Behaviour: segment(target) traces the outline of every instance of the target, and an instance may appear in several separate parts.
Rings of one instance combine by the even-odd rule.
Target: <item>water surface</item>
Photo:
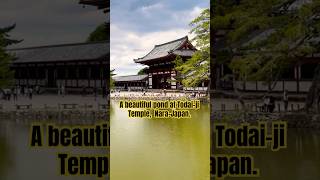
[[[208,105],[203,105],[199,111],[192,111],[192,119],[156,119],[128,118],[127,110],[119,108],[117,102],[113,102],[111,110],[111,180],[206,180],[210,179],[210,125],[209,116],[210,111]]]

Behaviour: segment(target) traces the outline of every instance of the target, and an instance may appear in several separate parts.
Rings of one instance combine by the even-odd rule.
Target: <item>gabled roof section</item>
[[[13,61],[14,64],[19,63],[25,63],[54,62],[77,61],[87,61],[101,59],[109,57],[109,42],[103,41],[104,42],[88,43],[68,44],[56,45],[46,46],[34,47],[14,49],[8,49],[7,52],[12,55],[17,58]]]
[[[172,54],[184,56],[192,56],[192,55],[196,50],[196,49],[191,43],[188,39],[188,36],[185,36],[185,37],[168,42],[163,44],[157,45],[145,56],[134,60],[137,63],[142,63],[151,60],[157,59],[168,56]],[[183,46],[186,45],[187,43],[190,47],[187,49],[183,49]]]
[[[130,75],[128,76],[119,76],[113,77],[114,81],[119,82],[123,82],[138,81],[142,81],[146,79],[147,79],[148,75]]]

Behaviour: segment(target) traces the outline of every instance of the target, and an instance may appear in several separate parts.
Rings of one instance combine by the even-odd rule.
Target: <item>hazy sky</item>
[[[143,67],[133,62],[134,59],[144,56],[153,48],[155,44],[159,44],[186,36],[191,29],[189,24],[194,18],[198,16],[203,9],[209,7],[209,0],[127,0],[111,0],[111,68],[116,70],[116,75],[130,75],[135,74]]]
[[[0,0],[0,27],[7,26],[16,23],[17,27],[9,34],[16,39],[24,39],[23,42],[16,46],[20,47],[44,45],[81,42],[85,41],[89,34],[94,30],[96,26],[102,23],[108,19],[108,15],[103,13],[101,10],[99,11],[94,7],[86,6],[84,9],[82,5],[78,4],[79,0]]]

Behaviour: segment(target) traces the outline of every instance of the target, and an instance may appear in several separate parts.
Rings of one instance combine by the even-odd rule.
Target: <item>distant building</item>
[[[113,78],[115,82],[115,89],[120,90],[140,90],[147,89],[148,87],[148,75],[131,75],[129,76],[119,76],[113,77]]]
[[[190,42],[187,36],[184,37],[173,41],[171,41],[163,44],[157,45],[147,54],[143,57],[134,60],[134,62],[149,66],[148,71],[148,83],[149,89],[181,89],[182,85],[175,81],[176,75],[177,77],[177,72],[174,68],[174,62],[177,56],[179,56],[185,61],[190,58],[197,50]]]
[[[67,88],[102,88],[108,85],[106,83],[109,76],[109,42],[98,42],[96,43],[90,43],[68,44],[35,47],[12,49],[7,50],[8,53],[13,55],[17,58],[12,63],[11,67],[15,72],[15,84],[21,86],[39,86],[45,88],[57,88],[64,85]]]

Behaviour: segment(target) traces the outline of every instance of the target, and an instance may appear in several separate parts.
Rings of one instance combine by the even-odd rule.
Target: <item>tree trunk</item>
[[[314,112],[318,112],[319,101],[320,91],[320,64],[318,64],[315,70],[313,79],[312,84],[308,92],[308,93],[305,104],[305,109],[308,113],[309,111]]]

